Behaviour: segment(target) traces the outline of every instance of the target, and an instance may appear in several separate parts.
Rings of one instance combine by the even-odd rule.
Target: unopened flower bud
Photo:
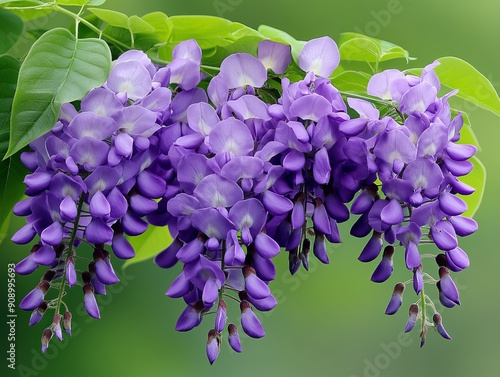
[[[64,313],[63,320],[63,327],[67,333],[67,334],[71,336],[72,335],[71,331],[72,327],[71,320],[72,320],[72,316],[71,312],[67,311]]]
[[[444,338],[447,339],[451,339],[451,336],[448,334],[443,326],[442,322],[442,318],[440,314],[439,313],[435,313],[433,316],[433,320],[435,327],[436,331]]]
[[[43,354],[47,349],[49,345],[49,343],[53,335],[53,333],[51,329],[50,328],[46,328],[43,332],[41,340],[42,347],[41,350]]]
[[[232,349],[239,353],[242,352],[241,344],[237,328],[234,324],[232,324],[232,323],[228,325],[228,330],[229,334],[228,339],[230,345]]]
[[[409,310],[409,316],[404,332],[409,332],[413,329],[416,322],[419,309],[417,304],[411,304]]]
[[[52,327],[53,325],[53,331],[58,339],[61,341],[63,340],[62,333],[62,331],[60,321],[61,317],[60,314],[58,314],[56,313],[53,318],[53,322]]]
[[[405,285],[402,283],[397,283],[394,288],[392,296],[388,305],[386,309],[385,314],[390,315],[392,315],[396,313],[399,309],[402,303],[403,298],[402,296],[405,289]]]
[[[211,329],[208,334],[208,337],[206,349],[206,353],[210,364],[213,364],[214,362],[217,358],[219,354],[220,350],[220,340],[218,332],[214,329]]]
[[[48,306],[47,302],[46,301],[42,301],[42,302],[32,313],[29,322],[29,326],[32,326],[38,323],[42,318]]]

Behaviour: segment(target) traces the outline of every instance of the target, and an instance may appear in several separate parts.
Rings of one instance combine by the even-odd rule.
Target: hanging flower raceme
[[[15,243],[26,244],[37,238],[28,256],[16,265],[16,272],[28,275],[41,265],[49,268],[37,286],[21,301],[21,308],[33,311],[29,325],[40,322],[46,311],[54,310],[53,322],[42,334],[42,350],[46,350],[54,332],[61,341],[63,328],[71,335],[71,313],[64,300],[68,287],[82,286],[84,306],[90,316],[100,318],[96,295],[106,293],[106,286],[120,281],[111,264],[114,256],[124,259],[134,258],[135,252],[127,237],[141,234],[150,226],[168,226],[174,241],[154,258],[157,265],[167,269],[181,262],[182,270],[166,290],[166,296],[183,299],[186,305],[174,328],[186,332],[200,325],[211,314],[206,351],[210,364],[216,361],[224,335],[235,352],[242,352],[240,334],[259,339],[266,334],[256,312],[272,310],[277,304],[271,288],[277,272],[273,260],[283,248],[287,253],[290,273],[309,268],[311,248],[316,259],[329,264],[326,242],[341,243],[338,224],[347,221],[351,213],[361,215],[350,231],[356,237],[371,236],[358,259],[366,263],[382,257],[371,278],[373,282],[385,282],[394,271],[393,256],[400,244],[405,250],[405,263],[414,278],[397,284],[385,313],[394,314],[401,306],[406,285],[410,283],[421,297],[410,309],[407,331],[424,315],[427,306],[434,306],[424,291],[425,282],[437,285],[440,302],[449,307],[461,303],[450,273],[469,267],[466,253],[458,247],[457,238],[475,232],[476,222],[461,215],[468,207],[455,194],[470,194],[473,190],[457,179],[471,170],[469,161],[476,148],[458,143],[463,122],[460,114],[452,118],[447,96],[437,97],[440,86],[431,64],[418,78],[392,70],[374,75],[368,86],[368,93],[385,101],[390,110],[383,113],[366,100],[347,98],[347,103],[329,79],[339,63],[339,51],[334,41],[327,37],[307,41],[297,58],[298,67],[304,72],[302,79],[293,82],[283,75],[292,64],[291,47],[271,41],[260,42],[256,56],[246,53],[234,53],[223,60],[216,76],[202,74],[202,52],[195,39],[182,42],[173,49],[171,62],[159,69],[143,52],[130,50],[116,60],[105,85],[89,92],[78,105],[64,104],[54,130],[29,144],[34,151],[22,154],[22,161],[33,172],[25,178],[27,198],[16,205],[14,212],[28,221],[12,238]],[[436,256],[439,267],[439,281],[423,271],[421,244],[434,243],[443,253]],[[434,314],[434,323],[423,322],[422,342],[430,325],[447,338],[439,313]],[[360,116],[350,119],[348,106]],[[345,205],[352,201],[351,212]]]
[[[474,189],[459,181],[459,177],[468,174],[473,165],[467,160],[474,155],[477,147],[459,143],[463,119],[460,113],[452,117],[448,100],[455,92],[439,97],[440,83],[433,69],[439,63],[435,62],[424,69],[420,77],[406,76],[397,70],[390,70],[374,75],[368,85],[368,94],[392,101],[393,110],[380,119],[380,114],[370,103],[360,100],[350,100],[349,104],[364,120],[356,124],[359,135],[349,139],[346,146],[346,154],[352,161],[365,167],[366,174],[358,177],[364,188],[353,203],[351,211],[361,216],[351,230],[351,234],[360,237],[372,234],[359,258],[363,262],[370,262],[378,257],[385,241],[388,245],[372,277],[372,281],[384,281],[391,275],[393,246],[401,245],[404,249],[406,267],[413,275],[413,279],[397,285],[386,313],[394,314],[401,304],[403,287],[412,282],[415,293],[421,297],[410,308],[410,319],[415,323],[416,309],[422,321],[421,341],[423,345],[428,326],[437,326],[439,333],[449,339],[446,332],[440,328],[441,320],[430,297],[423,291],[426,283],[437,285],[440,302],[449,308],[459,303],[458,292],[449,271],[457,272],[469,266],[468,256],[458,245],[457,236],[468,236],[478,229],[475,221],[462,215],[468,207],[457,194],[470,195]],[[422,258],[435,258],[439,268],[439,280],[423,271]],[[433,243],[442,254],[421,254],[422,245]],[[439,320],[433,324],[425,319],[429,305]],[[377,172],[378,185],[370,172]],[[350,130],[354,129],[353,124],[343,125]]]

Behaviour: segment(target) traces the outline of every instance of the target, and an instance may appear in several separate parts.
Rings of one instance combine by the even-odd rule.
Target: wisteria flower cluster
[[[371,236],[358,259],[367,263],[382,256],[370,280],[383,283],[393,272],[392,257],[399,245],[404,247],[406,266],[414,278],[396,285],[386,313],[393,314],[401,307],[406,285],[412,284],[418,298],[410,307],[406,332],[412,329],[419,318],[422,322],[421,343],[425,341],[427,329],[433,325],[443,337],[449,338],[434,304],[424,290],[424,283],[436,285],[440,302],[449,308],[459,303],[458,291],[450,275],[469,266],[467,255],[458,245],[456,237],[469,235],[477,229],[475,221],[461,215],[468,207],[456,194],[468,195],[474,190],[457,179],[473,169],[469,160],[477,148],[458,143],[463,120],[460,114],[452,118],[448,99],[453,92],[438,98],[440,83],[433,69],[437,63],[427,66],[419,77],[392,70],[373,75],[366,92],[374,99],[345,98],[328,79],[339,63],[339,51],[334,41],[325,36],[307,42],[293,63],[290,46],[270,41],[259,43],[257,56],[238,52],[227,57],[214,77],[203,72],[201,67],[202,51],[195,40],[184,41],[174,48],[171,62],[159,68],[143,53],[133,49],[118,57],[105,84],[89,92],[78,105],[64,104],[54,130],[31,143],[32,152],[23,153],[22,162],[33,172],[25,178],[27,198],[16,205],[14,214],[27,217],[27,224],[11,238],[15,243],[26,244],[38,237],[28,256],[15,267],[18,274],[29,274],[41,266],[49,266],[38,285],[21,301],[20,308],[32,311],[30,326],[39,322],[46,311],[53,311],[52,324],[42,332],[42,350],[46,350],[54,333],[62,341],[61,325],[71,336],[71,313],[63,300],[69,287],[82,286],[85,308],[91,317],[100,318],[94,294],[106,294],[105,286],[119,281],[111,264],[112,254],[121,259],[134,258],[134,250],[126,237],[142,234],[149,226],[168,226],[174,242],[155,257],[155,263],[164,269],[182,263],[182,270],[167,289],[166,296],[183,299],[186,305],[175,326],[177,331],[190,331],[213,313],[205,351],[211,364],[217,359],[224,333],[235,352],[241,352],[240,331],[256,339],[266,335],[255,311],[270,311],[278,304],[269,286],[277,274],[273,259],[283,250],[288,256],[290,274],[309,267],[310,250],[322,263],[329,263],[326,242],[341,243],[338,224],[347,221],[351,214],[361,215],[350,230],[353,237]],[[422,260],[431,256],[418,250],[424,243],[434,243],[442,253],[435,256],[439,280],[423,271]],[[304,72],[303,79],[293,82],[284,74],[295,63]],[[237,319],[228,314],[228,306],[234,303],[239,307]],[[89,244],[93,251],[90,257],[81,244]],[[433,311],[433,324],[426,318],[430,307]]]

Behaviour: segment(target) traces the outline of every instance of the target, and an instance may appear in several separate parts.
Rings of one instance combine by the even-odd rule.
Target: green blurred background
[[[370,376],[413,377],[445,375],[459,377],[500,375],[500,347],[499,332],[500,292],[496,289],[500,254],[498,250],[498,142],[500,138],[500,119],[485,111],[465,105],[482,147],[478,155],[485,165],[489,174],[483,204],[475,216],[481,227],[475,235],[461,240],[461,246],[470,254],[471,268],[454,276],[461,292],[462,307],[442,311],[445,326],[454,339],[447,342],[430,330],[426,346],[419,349],[418,330],[403,338],[402,333],[407,317],[407,309],[415,295],[408,289],[401,311],[391,318],[383,314],[396,281],[409,279],[400,254],[396,257],[396,272],[386,284],[373,284],[368,280],[376,265],[358,263],[357,257],[366,240],[350,239],[347,225],[342,227],[343,245],[330,248],[331,265],[325,266],[313,261],[310,273],[301,272],[291,278],[286,272],[285,254],[276,258],[280,271],[271,286],[280,303],[270,314],[261,317],[268,336],[258,341],[242,336],[244,352],[236,355],[223,340],[220,357],[211,368],[205,357],[206,335],[214,319],[209,318],[198,328],[187,334],[174,332],[175,321],[183,308],[183,302],[165,297],[164,292],[179,270],[179,266],[170,271],[160,270],[150,261],[131,266],[121,274],[121,280],[101,302],[102,320],[92,320],[83,313],[78,290],[70,302],[73,309],[74,337],[60,344],[54,337],[46,354],[41,357],[39,341],[44,324],[28,328],[29,314],[17,309],[16,372],[7,368],[5,323],[1,327],[2,376],[182,376],[207,375],[230,376],[307,376],[326,375],[352,377]],[[478,0],[470,2],[419,0],[349,1],[314,0],[305,1],[233,0],[136,1],[108,0],[105,7],[127,13],[141,15],[153,11],[163,11],[169,15],[190,14],[218,15],[255,27],[266,24],[285,30],[300,40],[329,34],[336,40],[343,31],[355,31],[391,41],[404,47],[418,59],[412,66],[423,66],[442,56],[457,56],[473,64],[500,89],[500,3],[492,0]],[[0,259],[1,279],[6,280],[7,264],[17,262],[29,252],[27,247],[14,246],[7,240],[1,246]],[[32,277],[17,276],[17,302],[38,282],[41,273],[35,272]],[[1,321],[6,321],[6,282],[2,281],[0,296]],[[10,234],[22,224],[21,220],[11,224]]]

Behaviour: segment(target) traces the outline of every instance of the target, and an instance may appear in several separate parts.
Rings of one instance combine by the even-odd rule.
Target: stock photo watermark
[[[234,11],[236,7],[240,5],[243,1],[244,0],[214,0],[212,3],[216,13],[219,17],[223,17],[226,13]]]
[[[11,263],[7,265],[7,314],[6,318],[7,328],[7,364],[8,368],[12,369],[16,369],[16,321],[17,317],[16,310],[16,277],[14,269],[15,265]]]

